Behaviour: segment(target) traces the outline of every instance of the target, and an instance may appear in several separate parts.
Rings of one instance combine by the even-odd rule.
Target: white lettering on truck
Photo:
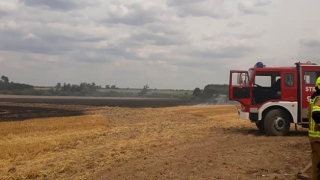
[[[305,92],[315,92],[316,91],[315,87],[305,87]],[[307,102],[310,102],[311,96],[307,96]]]
[[[315,90],[316,92],[315,87],[305,87],[305,91],[308,92],[315,92]]]

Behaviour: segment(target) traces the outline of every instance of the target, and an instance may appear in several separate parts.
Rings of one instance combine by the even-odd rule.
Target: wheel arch
[[[290,123],[291,123],[295,122],[293,121],[293,117],[290,111],[284,107],[283,106],[275,105],[276,106],[271,106],[265,109],[264,110],[262,113],[262,118],[265,117],[268,112],[274,109],[280,109],[282,110],[289,115],[290,119]]]
[[[270,110],[275,109],[280,109],[287,113],[290,117],[290,122],[293,123],[297,123],[297,111],[298,105],[297,107],[297,102],[270,102],[264,105],[260,108],[259,109],[259,120],[262,120]]]

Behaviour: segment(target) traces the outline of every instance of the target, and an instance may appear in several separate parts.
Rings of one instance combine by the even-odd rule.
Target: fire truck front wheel
[[[285,136],[289,134],[290,126],[290,116],[284,110],[278,109],[273,109],[268,112],[267,113],[264,120],[264,125],[267,135],[274,136]]]

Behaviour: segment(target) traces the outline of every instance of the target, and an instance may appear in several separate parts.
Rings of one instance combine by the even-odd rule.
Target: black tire
[[[264,123],[264,122],[265,121],[261,120],[255,123],[257,127],[259,130],[259,131],[264,132],[265,132]]]
[[[280,109],[273,109],[268,112],[267,113],[264,119],[264,125],[266,134],[272,136],[286,136],[289,134],[290,128],[290,115],[284,111]]]

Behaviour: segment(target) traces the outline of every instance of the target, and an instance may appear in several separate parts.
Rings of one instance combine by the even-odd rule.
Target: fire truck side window
[[[249,81],[248,76],[246,73],[232,73],[232,85],[235,86],[244,86],[248,85]]]
[[[257,84],[263,87],[271,87],[271,76],[265,76],[261,75],[263,76],[256,76],[255,79],[255,84]]]
[[[287,73],[289,74],[285,74],[284,78],[285,82],[284,80],[284,85],[287,87],[293,87],[294,85],[294,75],[291,73]]]
[[[304,75],[304,84],[314,84],[316,80],[320,75],[320,72],[305,72]]]

